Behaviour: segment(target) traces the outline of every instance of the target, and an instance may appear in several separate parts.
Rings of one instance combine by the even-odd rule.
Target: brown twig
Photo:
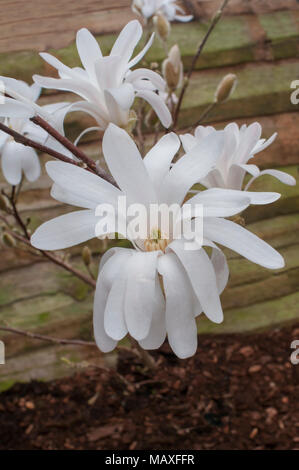
[[[43,153],[45,153],[61,161],[72,164],[81,168],[82,168],[82,164],[85,165],[87,170],[92,172],[96,174],[101,177],[115,186],[117,186],[115,181],[112,176],[107,173],[101,168],[97,166],[94,161],[94,169],[88,166],[86,162],[82,160],[78,161],[68,157],[57,151],[45,145],[39,143],[30,139],[14,130],[4,124],[0,122],[0,130],[11,136],[16,142],[21,144],[35,149]],[[60,137],[64,137],[58,133]]]
[[[96,343],[95,342],[79,340],[65,339],[57,338],[27,331],[21,329],[9,327],[10,326],[0,326],[0,330],[15,334],[16,334],[30,338],[53,343],[60,344],[70,344],[80,346],[86,346],[97,347]]]
[[[82,280],[83,281],[94,288],[96,287],[96,281],[83,273],[64,261],[48,251],[38,250],[37,251],[57,265],[63,268]],[[17,240],[31,247],[30,238],[25,237],[9,229],[6,229],[7,232]]]
[[[129,335],[129,339],[131,343],[132,348],[136,350],[137,350],[138,354],[144,363],[147,368],[151,370],[155,370],[157,367],[157,365],[155,361],[149,353],[141,347],[137,341]]]
[[[182,102],[186,91],[188,87],[191,76],[195,68],[196,63],[210,35],[214,29],[220,19],[222,15],[223,11],[228,3],[229,0],[224,0],[222,4],[219,9],[214,16],[208,29],[198,48],[196,53],[193,58],[191,65],[187,74],[185,78],[184,84],[180,93],[174,116],[172,128],[173,129],[176,127],[177,123]]]

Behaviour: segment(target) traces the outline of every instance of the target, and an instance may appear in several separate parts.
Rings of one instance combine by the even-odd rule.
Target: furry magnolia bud
[[[1,209],[6,212],[7,212],[7,211],[9,207],[7,199],[2,195],[0,195],[0,209]]]
[[[82,251],[82,257],[83,261],[86,266],[89,266],[91,262],[91,252],[88,246],[84,246],[83,250]]]
[[[221,103],[226,101],[230,96],[233,92],[236,86],[237,82],[237,78],[235,74],[229,74],[225,76],[224,76],[217,88],[215,94],[215,102],[217,103]]]
[[[157,14],[159,15],[154,16],[153,21],[157,32],[162,41],[166,41],[169,35],[170,31],[170,24],[166,17],[162,14]]]
[[[180,51],[178,45],[174,45],[170,50],[168,56],[164,61],[162,65],[162,72],[167,84],[169,90],[173,91],[180,87],[182,83],[183,75],[183,64],[182,64]]]
[[[6,232],[5,231],[2,235],[2,240],[3,244],[10,248],[12,248],[16,246],[16,242],[13,236]]]

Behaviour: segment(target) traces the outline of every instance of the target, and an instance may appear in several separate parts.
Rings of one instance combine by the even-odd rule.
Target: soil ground
[[[293,365],[290,361],[292,339],[299,339],[299,324],[282,329],[248,335],[200,336],[197,355],[185,361],[175,358],[166,343],[154,355],[159,367],[154,373],[146,371],[136,356],[129,352],[123,353],[117,371],[125,377],[92,367],[76,372],[74,376],[47,383],[33,382],[26,384],[17,384],[0,396],[0,449],[129,449],[133,450],[146,449],[152,450],[165,449],[299,449],[299,365]]]

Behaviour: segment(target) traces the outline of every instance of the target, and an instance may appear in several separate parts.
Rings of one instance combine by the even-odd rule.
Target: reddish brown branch
[[[173,121],[172,130],[176,127],[179,115],[180,110],[185,93],[188,87],[191,76],[195,68],[198,59],[210,35],[214,29],[220,19],[222,15],[223,11],[228,3],[229,0],[224,0],[221,6],[214,16],[208,29],[198,48],[196,53],[193,58],[191,65],[187,74],[185,78],[184,84],[181,91],[175,111]]]

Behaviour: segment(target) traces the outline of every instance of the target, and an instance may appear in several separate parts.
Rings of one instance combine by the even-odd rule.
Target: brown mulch
[[[85,369],[71,377],[45,383],[35,381],[27,384],[17,384],[0,395],[0,449],[128,449],[132,450],[147,449],[152,450],[165,449],[299,449],[299,365],[292,365],[290,361],[292,339],[299,339],[299,325],[265,333],[246,335],[207,336],[199,338],[199,347],[196,356],[184,361],[173,357],[166,343],[155,356],[159,366],[155,373],[147,372],[134,356],[128,352],[124,354],[117,370],[126,378],[124,382],[115,374],[109,374],[94,368]]]

